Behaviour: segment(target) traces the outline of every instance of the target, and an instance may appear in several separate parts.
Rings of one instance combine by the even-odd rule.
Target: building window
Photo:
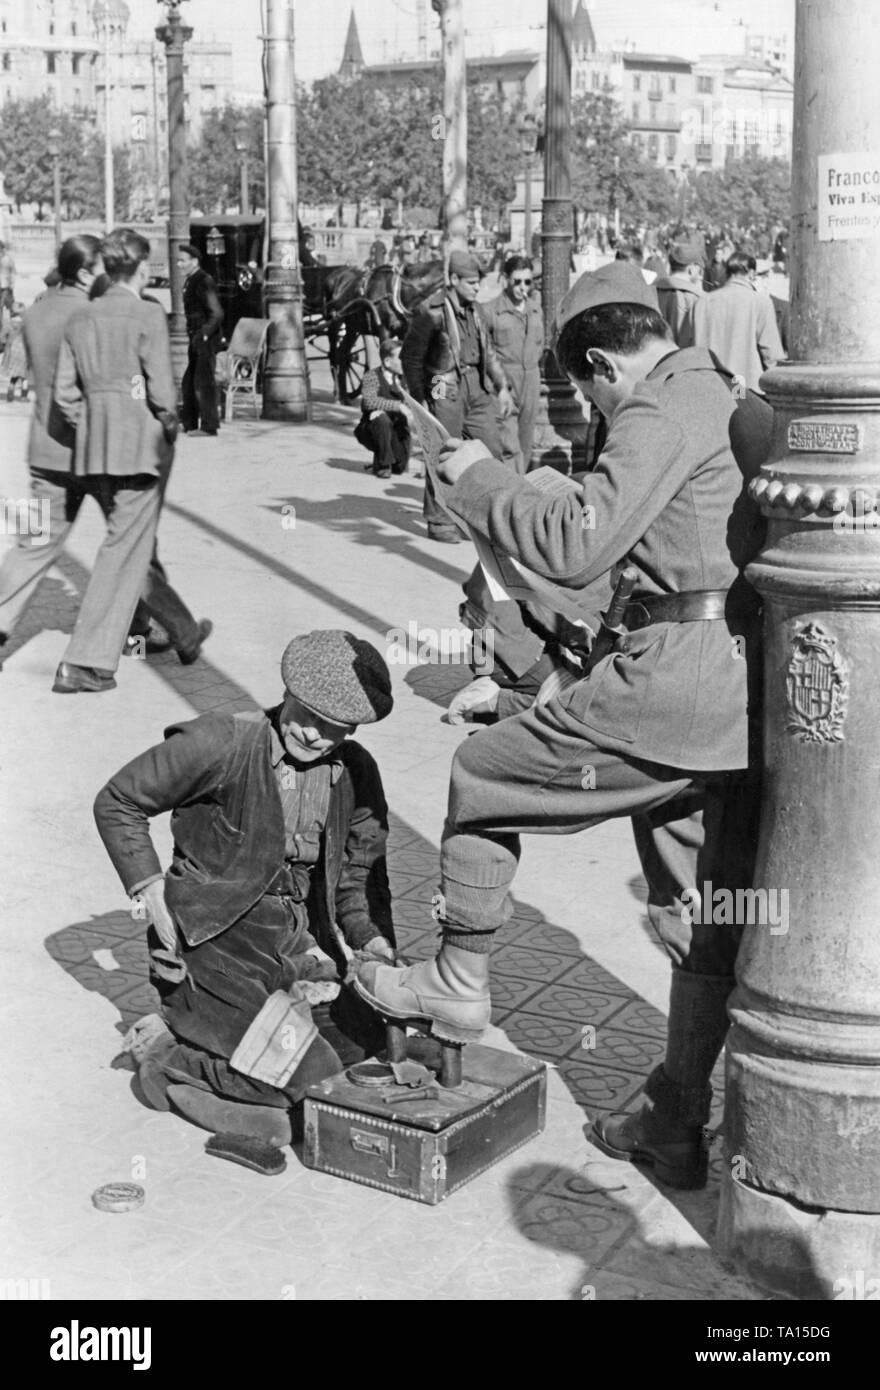
[[[649,96],[652,100],[660,99],[662,94],[660,74],[653,74],[650,79]]]
[[[54,22],[50,21],[49,26],[49,36],[54,36],[55,31],[55,27]]]
[[[668,87],[670,94],[674,94],[676,91],[676,76],[670,75],[668,79]]]
[[[649,160],[653,162],[657,162],[659,150],[659,142],[657,134],[649,134],[647,141],[647,151]]]
[[[697,76],[697,92],[703,94],[712,94],[714,90],[714,82],[712,77],[706,76]]]
[[[77,25],[76,21],[71,21],[71,35],[76,37],[77,33]]]
[[[672,161],[676,158],[677,146],[676,135],[667,135],[666,140],[666,156],[667,160]]]
[[[138,85],[131,88],[131,106],[133,112],[144,112],[147,110],[146,89],[145,85]]]
[[[643,146],[643,139],[641,135],[637,133],[632,136],[632,147],[638,156],[641,157]]]
[[[72,57],[72,75],[77,77],[80,73],[80,66],[82,59],[82,55],[78,54],[74,54]]]
[[[695,148],[695,154],[697,161],[711,163],[712,159],[712,145],[710,141],[707,143],[698,143]]]
[[[636,122],[640,120],[640,103],[634,102],[632,105],[632,119]]]
[[[637,92],[641,91],[641,75],[636,72],[633,76],[633,91]]]
[[[56,55],[53,53],[46,53],[47,71],[48,74],[55,74],[56,70]]]
[[[597,71],[593,71],[592,76],[592,81],[591,85],[593,90],[600,90],[600,73]]]

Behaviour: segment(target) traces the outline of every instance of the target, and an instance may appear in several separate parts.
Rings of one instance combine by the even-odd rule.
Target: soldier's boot
[[[385,1017],[408,1022],[423,1028],[427,1027],[439,1038],[458,1043],[478,1040],[489,1024],[491,1011],[489,988],[489,956],[487,952],[466,950],[444,939],[437,957],[402,969],[374,962],[360,963],[351,982],[358,995]]]
[[[729,1024],[726,1003],[734,982],[729,977],[698,975],[675,969],[672,978],[666,1060],[650,1074],[645,1087],[645,1100],[638,1112],[612,1114],[595,1121],[590,1138],[602,1152],[614,1158],[651,1167],[658,1180],[676,1189],[696,1189],[706,1185],[708,1170],[708,1144],[703,1130],[709,1119],[712,1098],[711,1075],[722,1048]]]

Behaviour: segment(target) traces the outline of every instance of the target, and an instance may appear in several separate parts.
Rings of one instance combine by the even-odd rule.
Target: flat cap
[[[686,266],[695,263],[701,265],[705,265],[705,243],[702,236],[696,236],[681,238],[671,245],[669,249],[670,258],[678,264]]]
[[[475,256],[469,252],[458,249],[451,251],[449,262],[449,273],[458,275],[463,278],[469,276],[481,276],[481,270],[479,262]]]
[[[193,243],[185,242],[180,244],[178,248],[179,252],[186,254],[200,261],[201,263],[201,254],[196,246]]]
[[[606,304],[627,303],[638,304],[659,311],[659,304],[655,289],[646,282],[640,268],[632,262],[614,260],[594,272],[585,272],[569,290],[560,302],[556,311],[554,338],[557,338],[566,324],[583,312]]]
[[[389,670],[383,657],[370,643],[345,630],[315,630],[294,638],[285,649],[281,664],[282,679],[288,692],[319,716],[338,724],[360,724],[380,721],[390,713],[393,703]]]

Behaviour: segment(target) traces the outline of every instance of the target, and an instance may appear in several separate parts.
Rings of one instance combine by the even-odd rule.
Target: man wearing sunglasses
[[[491,340],[505,373],[514,401],[514,411],[499,420],[502,449],[501,459],[521,474],[529,470],[540,391],[540,363],[544,345],[543,317],[540,306],[532,296],[533,276],[532,263],[527,257],[517,255],[508,258],[503,268],[506,285],[501,294],[481,307]]]

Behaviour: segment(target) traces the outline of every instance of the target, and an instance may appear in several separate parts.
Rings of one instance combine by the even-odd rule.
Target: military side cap
[[[469,276],[480,276],[482,271],[476,257],[470,253],[462,250],[456,249],[451,252],[449,260],[449,273],[463,278]]]
[[[390,713],[393,703],[389,670],[383,657],[370,643],[344,630],[316,630],[292,640],[285,649],[281,665],[282,679],[288,692],[319,716],[338,724],[360,724],[380,721]]]
[[[655,289],[646,282],[640,268],[629,261],[611,261],[594,272],[585,272],[563,297],[556,310],[554,340],[558,337],[565,325],[583,312],[608,304],[637,304],[659,311],[659,304]]]
[[[669,247],[669,257],[678,264],[685,266],[695,263],[701,265],[705,265],[705,246],[703,238],[698,236],[679,239]]]

